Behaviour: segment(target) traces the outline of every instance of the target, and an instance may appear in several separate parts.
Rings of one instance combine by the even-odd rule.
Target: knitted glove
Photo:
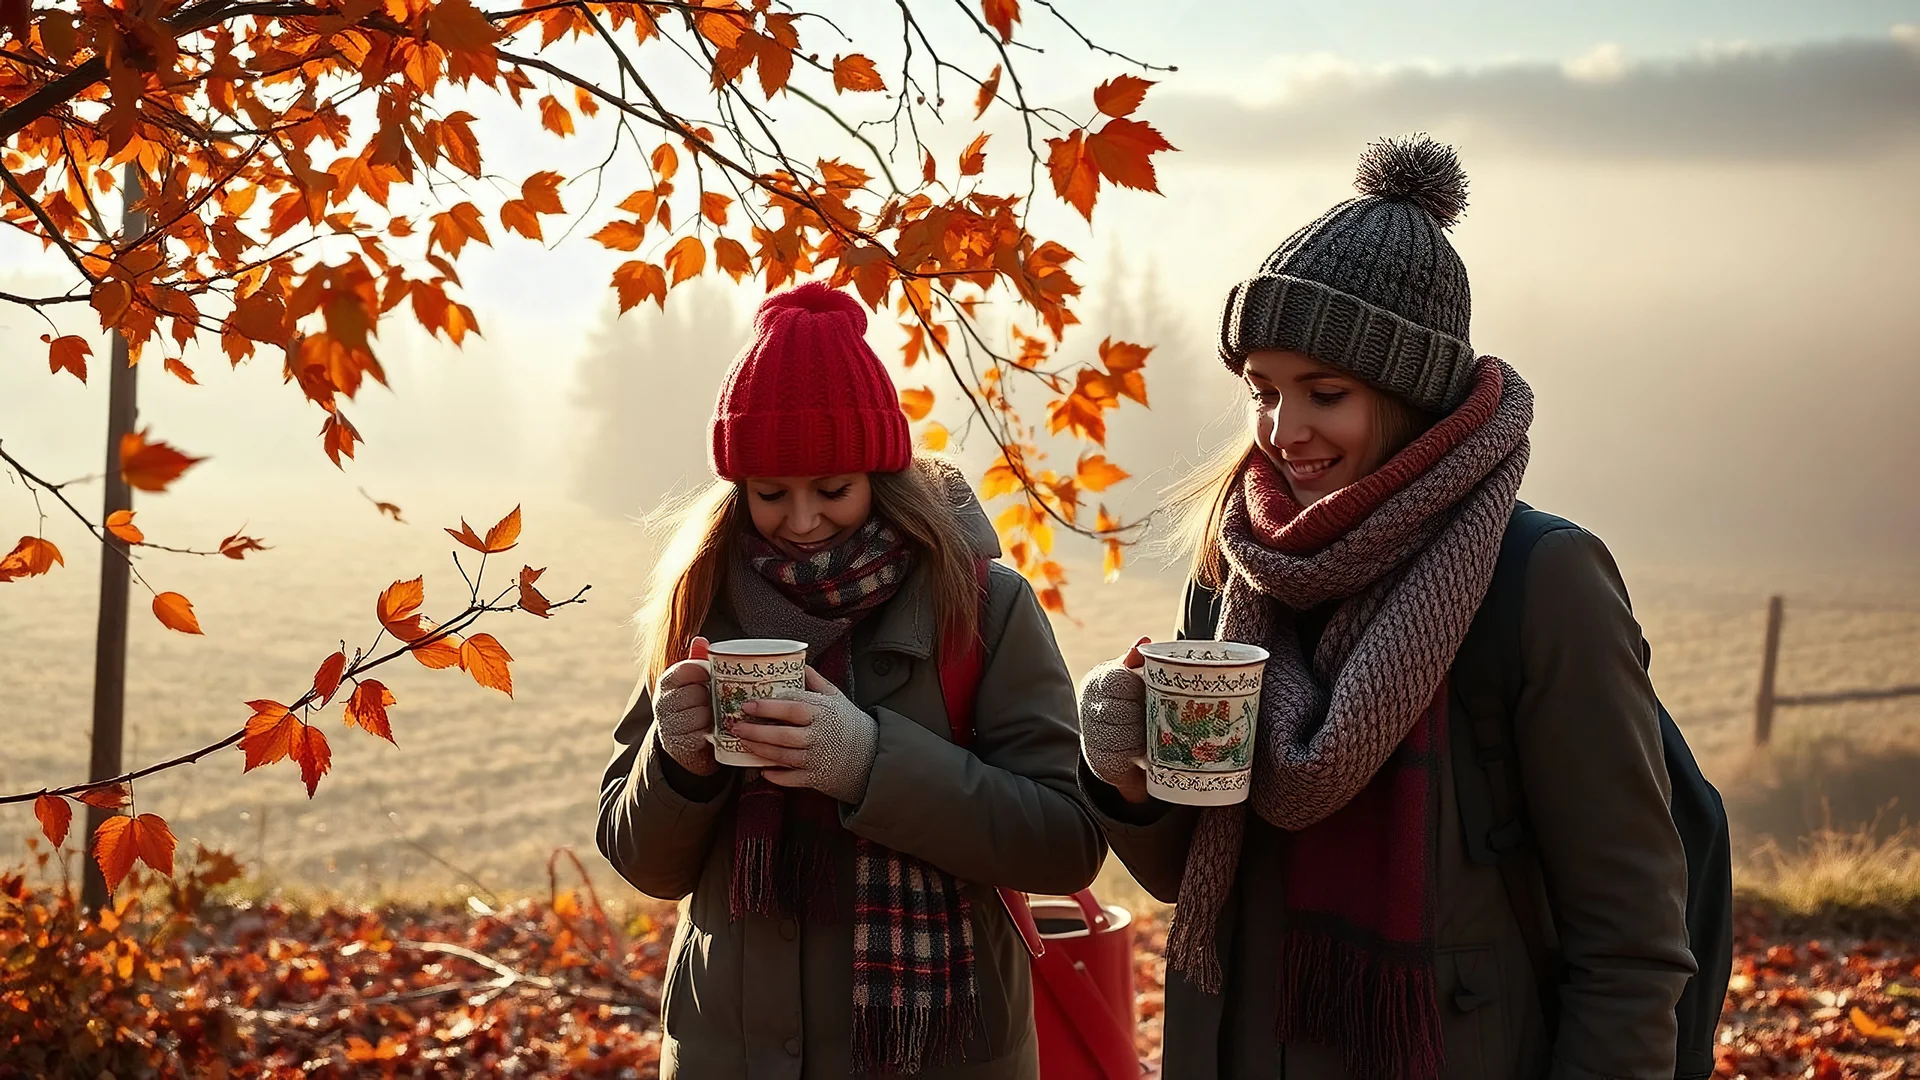
[[[718,773],[719,765],[714,756],[711,735],[713,724],[710,685],[711,671],[708,660],[703,657],[675,663],[663,673],[656,686],[653,698],[654,720],[661,746],[681,767],[698,776],[707,777]],[[704,654],[704,641],[696,639],[696,654]]]
[[[748,700],[741,710],[761,722],[737,722],[732,730],[750,752],[783,767],[761,770],[761,776],[779,786],[812,788],[850,805],[858,805],[864,798],[877,749],[878,723],[849,700],[839,689],[809,666],[804,691],[782,690],[777,697]]]
[[[1115,788],[1128,802],[1141,803],[1147,801],[1146,776],[1139,762],[1147,753],[1145,683],[1138,669],[1142,662],[1135,647],[1123,658],[1102,664],[1089,671],[1080,691],[1081,738],[1084,757],[1092,773]]]

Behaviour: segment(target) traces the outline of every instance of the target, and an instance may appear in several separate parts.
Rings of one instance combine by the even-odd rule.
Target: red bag
[[[1045,899],[1032,904],[1024,893],[1002,887],[998,893],[1032,957],[1035,1018],[1042,1080],[1137,1080],[1146,1073],[1133,1042],[1137,1022],[1134,991],[1132,917],[1125,909],[1102,907],[1088,888],[1065,900]],[[955,744],[969,747],[973,736],[973,706],[986,659],[977,639],[974,648],[941,666],[939,675]],[[976,570],[984,604],[988,563],[981,559]]]

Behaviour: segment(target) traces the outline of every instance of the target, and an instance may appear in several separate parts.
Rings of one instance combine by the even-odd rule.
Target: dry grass
[[[1866,828],[1858,831],[1821,831],[1789,849],[1769,842],[1736,870],[1736,894],[1743,902],[1768,909],[1790,921],[1823,923],[1864,935],[1887,931],[1909,939],[1920,926],[1920,832],[1905,829],[1883,837]]]

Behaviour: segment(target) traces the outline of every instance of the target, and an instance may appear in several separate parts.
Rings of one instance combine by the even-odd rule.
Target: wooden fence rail
[[[1775,709],[1781,707],[1824,705],[1893,699],[1920,695],[1920,685],[1783,695],[1775,691],[1779,652],[1784,621],[1784,598],[1776,595],[1769,598],[1763,658],[1755,709],[1754,740],[1756,746],[1766,745],[1771,739]]]

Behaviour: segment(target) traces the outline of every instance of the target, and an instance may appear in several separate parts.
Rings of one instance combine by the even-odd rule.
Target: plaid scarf
[[[1229,567],[1219,634],[1268,647],[1249,803],[1204,811],[1193,840],[1168,949],[1171,963],[1203,990],[1217,992],[1223,979],[1213,937],[1236,872],[1248,808],[1283,831],[1285,933],[1279,958],[1278,1038],[1338,1047],[1348,1076],[1434,1080],[1444,1058],[1434,967],[1433,922],[1440,750],[1446,731],[1446,675],[1486,590],[1527,461],[1532,392],[1510,367],[1485,359],[1468,400],[1373,475],[1306,508],[1297,505],[1272,461],[1255,453],[1224,508],[1221,545]],[[1302,654],[1295,613],[1331,602],[1338,604],[1311,657]]]
[[[853,835],[855,870],[852,1043],[854,1066],[864,1073],[909,1074],[960,1059],[980,1016],[969,903],[959,882],[932,864]],[[814,667],[844,692],[852,694],[852,630],[859,620],[894,596],[912,567],[912,548],[885,520],[874,517],[844,544],[801,560],[789,559],[753,532],[742,544],[745,573],[729,583],[737,614],[751,631],[806,640]],[[743,789],[737,811],[732,912],[825,923],[837,916],[833,851],[846,835],[837,801],[813,790],[779,788],[756,775]]]

